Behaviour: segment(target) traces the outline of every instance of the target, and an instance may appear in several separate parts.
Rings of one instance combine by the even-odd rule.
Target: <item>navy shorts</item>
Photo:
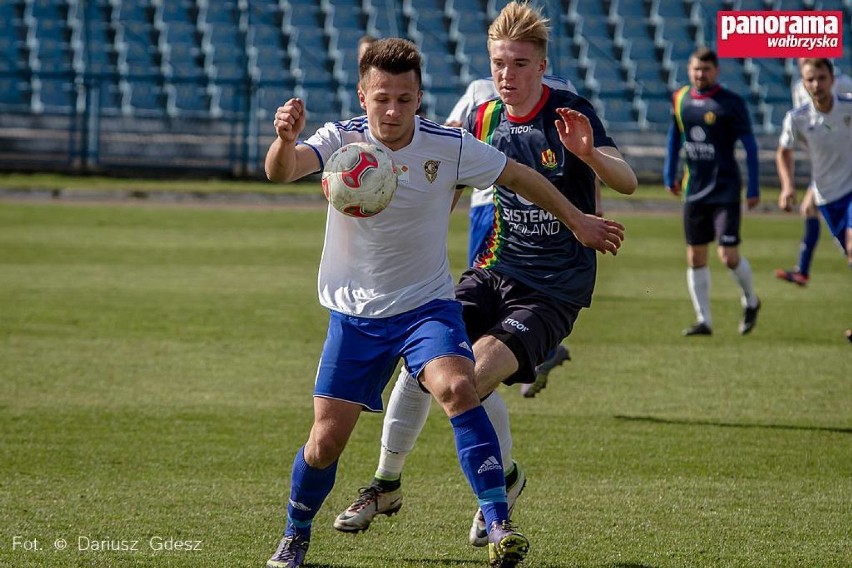
[[[687,245],[705,245],[717,239],[719,246],[738,246],[740,242],[741,207],[739,203],[710,204],[685,202],[684,206],[683,217],[684,228]]]
[[[328,332],[317,373],[314,396],[342,400],[362,405],[366,410],[377,412],[383,411],[382,394],[401,357],[412,376],[416,377],[431,360],[446,356],[460,356],[473,360],[471,344],[465,331],[461,305],[454,300],[434,300],[421,307],[402,314],[385,318],[364,318],[331,311]]]
[[[538,291],[516,280],[493,271],[479,268],[471,268],[464,273],[456,287],[456,299],[462,304],[464,321],[472,342],[485,335],[491,335],[506,344],[518,360],[519,368],[514,374],[505,380],[504,384],[529,383],[535,381],[535,366],[545,360],[549,351],[571,333],[581,307],[557,301],[547,294]]]

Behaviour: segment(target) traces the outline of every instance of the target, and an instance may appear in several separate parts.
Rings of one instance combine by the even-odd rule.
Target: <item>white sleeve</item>
[[[345,144],[338,128],[333,123],[327,122],[311,136],[306,140],[301,143],[311,146],[317,154],[320,160],[320,169],[323,169],[327,161],[334,152]]]
[[[791,149],[795,147],[798,139],[797,133],[797,129],[792,117],[792,111],[788,111],[785,115],[783,122],[782,128],[778,143],[780,147],[787,149]]]
[[[468,114],[474,105],[473,91],[474,89],[474,81],[468,87],[463,95],[459,99],[447,117],[445,123],[456,122],[463,123]]]
[[[502,173],[507,163],[507,158],[503,153],[492,146],[481,141],[467,131],[462,130],[461,154],[459,164],[458,180],[459,184],[466,185],[477,188],[485,188],[491,186]]]

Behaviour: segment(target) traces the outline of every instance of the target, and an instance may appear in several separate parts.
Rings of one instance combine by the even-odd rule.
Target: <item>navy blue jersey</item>
[[[499,272],[565,302],[585,307],[590,305],[596,274],[596,252],[579,243],[572,232],[553,215],[504,187],[497,185],[494,193],[495,215],[494,224],[485,251],[478,257],[475,266]],[[556,112],[557,107],[579,110],[589,118],[594,134],[594,145],[615,147],[590,103],[572,92],[552,90],[544,86],[541,100],[526,117],[509,116],[501,99],[491,100],[479,106],[468,115],[466,128],[478,138],[492,145],[514,160],[535,169],[544,176],[582,212],[593,214],[595,210],[594,171],[566,149],[560,141],[554,122],[561,119]]]
[[[752,133],[751,122],[745,101],[738,95],[718,84],[705,92],[700,93],[686,85],[673,94],[673,127],[680,136],[680,140],[685,152],[685,169],[682,187],[685,201],[719,204],[724,203],[738,203],[741,199],[741,176],[734,152],[737,139]]]

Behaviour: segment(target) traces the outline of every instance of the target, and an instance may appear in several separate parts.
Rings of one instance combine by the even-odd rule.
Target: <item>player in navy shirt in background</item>
[[[691,86],[684,86],[673,95],[673,122],[668,134],[668,149],[663,173],[666,189],[684,200],[684,226],[687,245],[687,284],[697,318],[697,322],[682,332],[686,336],[712,335],[712,322],[710,304],[710,274],[708,266],[708,246],[714,239],[718,241],[718,255],[742,291],[741,303],[744,313],[739,325],[739,334],[749,334],[756,324],[760,301],[754,291],[750,263],[739,253],[741,214],[741,177],[734,153],[737,140],[741,141],[746,151],[748,172],[747,199],[748,208],[752,209],[759,203],[758,150],[746,104],[742,98],[718,83],[719,65],[716,53],[706,48],[699,48],[690,57],[687,69]],[[682,183],[676,180],[679,154],[682,147],[685,154],[685,170]]]

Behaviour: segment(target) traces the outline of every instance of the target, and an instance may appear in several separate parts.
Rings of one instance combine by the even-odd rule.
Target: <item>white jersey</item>
[[[323,165],[338,148],[349,143],[363,141],[379,146],[389,154],[400,171],[398,188],[388,207],[372,218],[347,217],[329,205],[324,243],[318,278],[319,303],[332,310],[362,317],[388,317],[413,310],[433,300],[454,298],[454,288],[448,260],[447,239],[452,202],[457,185],[486,186],[493,184],[508,163],[505,155],[461,129],[442,126],[420,117],[416,117],[414,136],[410,144],[397,151],[390,150],[371,135],[366,116],[341,122],[327,123],[305,142],[314,149]]]
[[[852,95],[839,96],[835,94],[832,110],[826,114],[819,112],[809,98],[807,103],[786,113],[778,145],[783,148],[792,149],[799,143],[807,149],[811,163],[811,174],[816,205],[822,205],[832,202],[852,192],[852,160],[849,155],[852,144]]]
[[[498,93],[491,78],[473,80],[468,86],[465,92],[460,98],[447,117],[446,122],[464,123],[467,116],[474,108],[491,99],[498,97]],[[571,81],[563,78],[551,75],[544,75],[542,82],[555,90],[567,90],[576,94],[577,90]],[[490,186],[484,189],[479,189],[474,186],[471,196],[471,208],[492,203],[493,190]]]

